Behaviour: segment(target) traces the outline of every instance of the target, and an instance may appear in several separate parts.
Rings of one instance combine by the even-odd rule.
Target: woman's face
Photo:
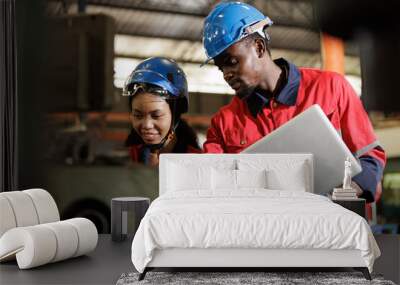
[[[167,102],[160,96],[145,92],[139,94],[134,97],[131,103],[132,107],[131,119],[132,125],[135,130],[140,136],[146,144],[158,144],[167,135],[171,125],[172,117],[171,111]]]

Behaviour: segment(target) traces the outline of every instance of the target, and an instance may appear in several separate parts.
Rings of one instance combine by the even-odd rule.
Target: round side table
[[[128,234],[135,234],[139,226],[141,220],[144,216],[150,204],[150,199],[145,197],[120,197],[111,199],[111,229],[112,241],[124,241]],[[132,232],[128,232],[128,219],[131,219],[134,218],[134,227]]]

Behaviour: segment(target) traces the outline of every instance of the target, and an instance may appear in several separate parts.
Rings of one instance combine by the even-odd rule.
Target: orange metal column
[[[321,33],[321,51],[323,64],[321,65],[324,70],[334,71],[339,73],[343,75],[344,73],[344,44],[342,39],[330,35],[325,33]]]

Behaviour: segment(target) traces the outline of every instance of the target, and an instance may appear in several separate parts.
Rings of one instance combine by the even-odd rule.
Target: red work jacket
[[[345,78],[337,73],[308,68],[298,68],[290,64],[289,76],[287,84],[276,98],[271,99],[265,107],[254,117],[250,112],[246,102],[235,96],[229,104],[221,108],[219,112],[212,118],[211,125],[207,133],[207,138],[204,144],[204,153],[238,153],[285,123],[314,104],[319,104],[350,150],[355,156],[368,155],[378,160],[384,166],[387,159],[382,148],[378,147],[378,143],[370,121],[360,99]]]

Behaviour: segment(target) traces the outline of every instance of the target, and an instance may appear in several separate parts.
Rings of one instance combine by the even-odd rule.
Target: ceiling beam
[[[130,1],[114,1],[106,2],[99,0],[87,0],[87,5],[92,5],[108,7],[113,8],[119,8],[139,11],[148,12],[161,13],[165,13],[181,15],[197,17],[204,17],[208,15],[208,11],[196,10],[198,11],[192,10],[179,8],[175,6],[176,8],[169,6],[169,7],[162,5],[150,5],[145,1],[136,1],[140,3],[133,3]]]
[[[133,6],[129,4],[117,2],[118,3],[104,3],[99,1],[93,0],[88,0],[87,5],[100,7],[104,7],[112,9],[123,9],[130,10],[139,11],[147,13],[168,14],[172,16],[175,15],[187,16],[191,17],[204,19],[208,14],[201,11],[186,10],[172,9],[163,8],[162,6],[155,7],[151,6],[144,6],[136,5],[138,6]],[[313,30],[314,26],[308,23],[295,22],[293,19],[284,17],[279,17],[279,19],[274,20],[274,25],[291,28],[301,28],[309,30]]]

